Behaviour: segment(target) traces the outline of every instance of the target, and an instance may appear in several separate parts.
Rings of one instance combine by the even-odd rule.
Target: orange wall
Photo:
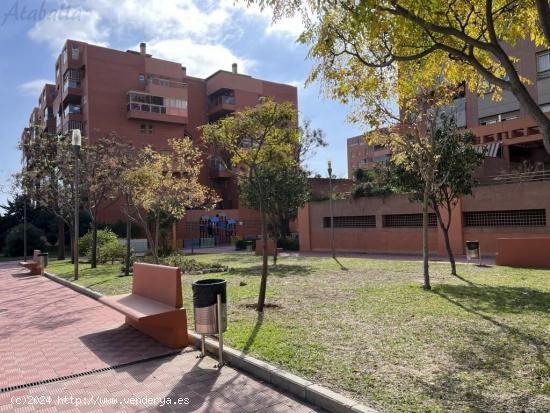
[[[497,239],[497,245],[496,264],[517,267],[550,268],[550,254],[547,253],[550,251],[550,237],[538,237],[536,238],[501,238]]]
[[[417,203],[412,203],[404,196],[390,196],[385,198],[366,198],[339,200],[334,201],[334,215],[340,216],[376,215],[377,228],[335,228],[335,246],[338,251],[353,252],[381,252],[404,253],[418,253],[422,251],[421,228],[382,228],[382,215],[393,213],[421,213],[421,206]],[[299,215],[299,222],[300,248],[304,251],[330,251],[330,228],[323,228],[323,217],[330,216],[329,201],[309,203],[309,214],[303,208]],[[437,251],[437,232],[435,228],[429,228],[429,242],[430,250]],[[309,225],[303,221],[309,216]]]
[[[486,186],[476,188],[472,196],[465,197],[458,202],[453,211],[452,222],[449,233],[452,250],[457,255],[464,255],[464,241],[469,240],[479,240],[482,254],[495,254],[497,250],[497,238],[535,238],[543,236],[550,237],[550,182],[525,182],[517,184]],[[377,228],[335,228],[335,243],[337,251],[352,252],[417,253],[422,251],[421,228],[382,228],[382,215],[389,214],[421,213],[420,203],[411,203],[406,196],[393,196],[382,198],[360,198],[334,201],[334,216],[376,215]],[[463,212],[485,211],[520,210],[523,209],[546,209],[547,226],[537,227],[465,227],[463,221]],[[330,251],[330,228],[323,228],[322,218],[330,216],[328,201],[310,203],[301,210],[298,217],[298,227],[301,251]],[[429,249],[441,255],[446,254],[443,234],[438,227],[429,229]]]

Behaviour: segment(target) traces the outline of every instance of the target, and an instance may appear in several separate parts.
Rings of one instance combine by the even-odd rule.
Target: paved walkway
[[[197,352],[189,348],[178,354],[129,327],[123,325],[124,320],[121,315],[91,299],[40,276],[28,276],[13,263],[2,263],[0,267],[0,412],[56,411],[87,411],[108,412],[131,411],[228,412],[278,412],[309,413],[318,411],[246,375],[226,366],[220,371],[213,368],[215,362],[212,358],[196,359]],[[67,379],[63,377],[126,363],[132,364]],[[6,391],[6,388],[51,379],[51,383]],[[141,361],[159,356],[155,360]]]

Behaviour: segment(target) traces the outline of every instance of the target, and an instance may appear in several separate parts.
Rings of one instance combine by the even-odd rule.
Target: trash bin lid
[[[217,303],[217,295],[220,294],[223,303],[227,303],[226,290],[227,281],[223,279],[206,279],[193,282],[192,286],[193,296],[193,305],[199,308],[211,306]]]

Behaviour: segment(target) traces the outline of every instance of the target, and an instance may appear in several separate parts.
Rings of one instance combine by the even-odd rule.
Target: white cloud
[[[286,83],[299,89],[303,89],[304,87],[304,81],[296,80],[287,82]]]
[[[254,61],[237,55],[226,45],[237,41],[243,30],[237,22],[241,23],[239,17],[245,16],[250,23],[264,28],[264,33],[268,36],[281,36],[295,39],[302,31],[301,18],[286,18],[272,23],[272,11],[268,9],[261,10],[258,6],[247,7],[243,2],[230,0],[158,0],[147,2],[140,0],[73,0],[70,4],[71,10],[78,10],[78,18],[73,20],[49,18],[35,24],[28,33],[31,39],[40,43],[45,43],[56,56],[67,38],[104,46],[114,43],[119,39],[138,34],[142,40],[148,42],[148,49],[154,56],[180,62],[188,68],[188,74],[196,76],[205,76],[221,68],[230,68],[233,62],[240,64],[240,71],[245,72],[254,65]],[[64,0],[58,0],[59,4],[66,4]]]
[[[293,17],[280,19],[270,24],[266,29],[266,33],[286,37],[290,39],[295,41],[300,35],[304,31],[304,27],[300,16],[295,16]]]
[[[46,43],[47,45],[54,54],[59,54],[66,39],[73,39],[100,45],[108,45],[109,29],[103,25],[100,25],[101,18],[100,14],[95,11],[90,11],[78,9],[71,16],[74,18],[56,18],[54,12],[47,18],[36,23],[30,30],[28,34],[31,39],[39,43]]]
[[[244,15],[261,21],[265,27],[264,33],[269,36],[269,35],[285,37],[291,40],[295,41],[305,28],[301,15],[297,14],[291,17],[281,17],[275,20],[273,18],[273,9],[269,7],[262,8],[255,4],[248,6],[243,2],[236,2],[233,0],[220,0],[221,7],[241,11]]]
[[[231,14],[229,9],[214,7],[207,9],[202,9],[197,6],[198,2],[191,0],[158,0],[147,2],[140,0],[119,0],[114,5],[112,0],[96,0],[94,1],[82,1],[81,5],[86,9],[92,10],[100,15],[103,23],[111,27],[113,31],[122,32],[133,32],[138,31],[148,37],[155,38],[172,38],[182,36],[190,36],[203,38],[211,38],[220,36],[219,30],[230,20]]]
[[[46,79],[35,79],[18,85],[18,90],[22,92],[25,95],[31,96],[38,97],[46,83],[55,83],[50,80]]]
[[[238,63],[240,72],[245,72],[251,68],[255,63],[253,60],[241,58],[235,55],[227,48],[219,44],[197,43],[187,38],[188,39],[171,39],[151,41],[147,44],[147,49],[153,56],[178,62],[187,67],[187,73],[192,76],[201,77],[205,77],[210,75],[220,69],[231,70],[231,63]]]

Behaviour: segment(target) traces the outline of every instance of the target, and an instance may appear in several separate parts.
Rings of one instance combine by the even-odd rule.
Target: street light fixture
[[[73,244],[74,270],[74,279],[78,281],[79,273],[79,255],[78,251],[79,231],[79,162],[81,143],[81,131],[75,128],[72,132],[72,143],[75,159],[75,165],[74,188],[75,192],[74,215],[74,240]]]
[[[328,163],[328,167],[329,187],[329,202],[330,216],[331,238],[331,244],[332,256],[334,260],[336,258],[335,253],[335,247],[334,226],[334,222],[333,199],[332,176],[332,163],[329,159]]]

